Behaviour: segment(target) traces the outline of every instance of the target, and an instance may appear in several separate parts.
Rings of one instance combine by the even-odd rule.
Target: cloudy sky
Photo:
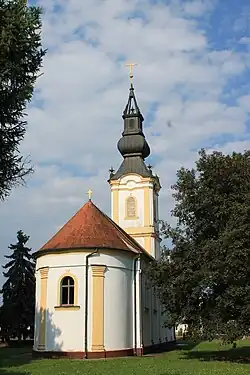
[[[122,160],[116,146],[123,127],[121,115],[127,100],[129,87],[128,72],[124,65],[128,61],[139,63],[134,72],[134,82],[138,102],[145,119],[145,133],[151,148],[151,155],[148,161],[160,177],[162,186],[160,202],[161,219],[168,219],[173,204],[170,187],[175,180],[176,170],[182,166],[191,167],[197,157],[197,152],[200,148],[242,151],[249,147],[249,122],[250,100],[249,90],[250,44],[250,7],[248,0],[161,0],[41,0],[44,9],[43,24],[43,44],[49,50],[44,61],[43,75],[37,83],[34,99],[28,109],[28,132],[21,148],[24,155],[30,155],[35,168],[35,174],[28,180],[27,187],[16,188],[6,202],[0,204],[0,232],[1,244],[0,263],[4,263],[4,254],[8,253],[8,244],[15,242],[17,230],[22,229],[30,236],[30,245],[35,251],[45,242],[87,201],[87,189],[93,189],[93,200],[105,213],[110,214],[110,190],[107,181],[110,165],[116,169]],[[172,127],[167,126],[170,120]]]

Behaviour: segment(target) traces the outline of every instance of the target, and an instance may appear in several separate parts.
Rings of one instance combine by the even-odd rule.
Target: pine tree
[[[187,323],[194,336],[200,335],[204,338],[212,339],[219,336],[231,342],[250,333],[250,151],[225,155],[219,152],[208,154],[202,149],[195,168],[190,170],[182,168],[177,172],[177,183],[173,186],[175,203],[173,214],[178,224],[174,227],[163,221],[162,234],[172,242],[172,247],[166,250],[161,261],[152,265],[151,274],[167,313],[167,324],[171,326],[177,323]]]
[[[0,0],[0,200],[8,196],[12,188],[17,185],[25,182],[25,177],[33,171],[31,166],[29,160],[21,155],[19,150],[19,146],[25,135],[27,126],[27,122],[24,118],[27,104],[32,98],[34,88],[42,63],[43,57],[47,51],[42,49],[41,40],[41,8],[33,6],[28,7],[25,0]]]
[[[5,255],[6,258],[11,260],[2,267],[7,271],[3,273],[6,279],[2,289],[3,302],[2,311],[1,310],[3,330],[6,337],[16,335],[20,341],[22,336],[26,336],[30,326],[30,332],[32,335],[34,324],[35,300],[35,264],[31,253],[31,249],[26,246],[30,236],[25,235],[20,229],[17,233],[17,243],[8,247],[12,251],[12,255]]]

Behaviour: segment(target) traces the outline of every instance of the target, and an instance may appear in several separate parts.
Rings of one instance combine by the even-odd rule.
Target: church
[[[143,131],[143,116],[138,106],[132,82],[131,82],[128,101],[123,113],[123,132],[118,144],[118,149],[123,158],[121,165],[116,171],[111,168],[108,181],[111,193],[111,219],[93,203],[89,190],[89,199],[69,221],[39,250],[35,253],[36,261],[36,304],[34,346],[33,351],[34,355],[50,357],[93,358],[102,358],[133,355],[140,356],[173,343],[175,339],[174,330],[164,327],[164,315],[154,290],[148,282],[145,270],[149,262],[160,257],[159,217],[158,200],[161,187],[159,177],[152,172],[152,167],[145,164],[145,160],[151,152]]]

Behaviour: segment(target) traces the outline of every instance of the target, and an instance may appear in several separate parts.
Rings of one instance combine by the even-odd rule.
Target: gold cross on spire
[[[92,194],[93,193],[91,189],[89,189],[87,193],[89,198],[89,200],[91,200]]]
[[[124,66],[129,67],[129,75],[130,81],[132,84],[133,74],[133,67],[137,66],[139,64],[135,63],[128,63]]]

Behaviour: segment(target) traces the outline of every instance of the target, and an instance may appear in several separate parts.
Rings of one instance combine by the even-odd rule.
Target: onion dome
[[[114,180],[119,178],[126,174],[131,173],[135,173],[140,175],[143,177],[151,177],[152,173],[144,163],[144,159],[150,155],[150,148],[145,138],[143,131],[143,123],[144,119],[136,100],[133,84],[131,84],[129,91],[129,97],[122,116],[124,123],[124,128],[122,134],[122,136],[118,142],[117,146],[119,151],[124,159],[120,167],[117,172],[110,175],[110,180]]]

